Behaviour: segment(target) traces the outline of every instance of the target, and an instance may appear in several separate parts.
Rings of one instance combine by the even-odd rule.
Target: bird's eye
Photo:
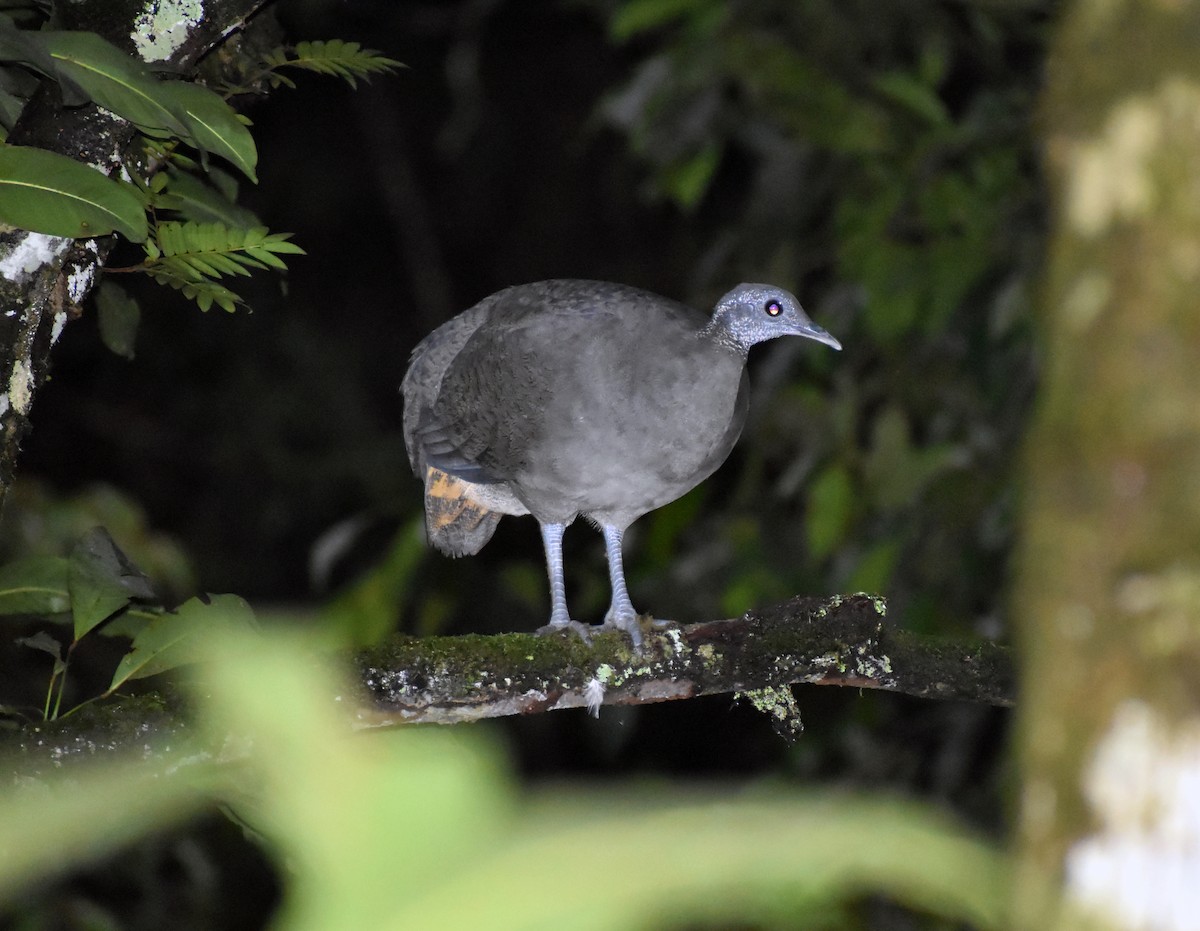
[[[776,317],[782,313],[783,308],[779,301],[773,299],[766,302],[764,309],[769,316]]]

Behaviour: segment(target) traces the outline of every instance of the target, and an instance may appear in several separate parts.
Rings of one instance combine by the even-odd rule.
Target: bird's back
[[[570,521],[578,512],[623,525],[680,495],[705,478],[724,460],[739,434],[746,410],[743,361],[698,336],[708,317],[690,308],[633,287],[600,282],[562,280],[518,286],[493,296],[440,328],[418,347],[406,381],[406,438],[415,469],[433,466],[461,479],[509,489],[539,520]]]

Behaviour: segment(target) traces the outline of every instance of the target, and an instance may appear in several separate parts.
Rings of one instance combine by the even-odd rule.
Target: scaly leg
[[[540,525],[546,557],[552,606],[550,622],[536,631],[537,634],[555,633],[566,630],[572,631],[581,637],[585,642],[590,643],[590,632],[587,625],[571,619],[567,608],[562,550],[562,540],[566,524],[550,523]]]
[[[642,637],[637,612],[634,608],[629,597],[623,570],[622,551],[623,530],[607,524],[602,527],[604,536],[612,591],[612,601],[604,621],[604,626],[613,627],[626,632],[630,637],[635,650],[642,648]]]

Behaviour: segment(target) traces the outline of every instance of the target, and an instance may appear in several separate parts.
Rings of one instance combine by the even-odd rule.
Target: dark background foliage
[[[297,622],[367,572],[393,572],[398,596],[385,622],[411,632],[528,629],[541,625],[547,604],[540,546],[532,522],[510,518],[479,557],[452,562],[430,552],[380,571],[388,551],[409,546],[421,499],[402,450],[398,386],[413,345],[438,323],[505,285],[555,276],[621,280],[706,307],[739,280],[766,280],[790,288],[846,348],[840,355],[788,340],[755,350],[751,420],[729,463],[703,487],[636,524],[626,543],[632,595],[639,608],[686,621],[729,615],[796,594],[867,590],[888,595],[895,623],[955,637],[1005,636],[1003,606],[1014,499],[1013,464],[1036,373],[1028,309],[1044,224],[1031,125],[1052,8],[1043,3],[655,2],[472,0],[465,2],[280,4],[275,11],[289,37],[360,40],[409,66],[357,90],[312,76],[252,107],[262,183],[243,198],[273,229],[292,230],[309,255],[292,261],[283,287],[268,275],[242,290],[255,312],[201,314],[172,291],[136,284],[144,315],[132,363],[104,350],[91,313],[66,328],[24,452],[21,495],[8,514],[7,547],[67,534],[96,514],[169,591],[234,591]],[[717,698],[601,715],[561,714],[503,724],[529,777],[645,773],[870,785],[947,801],[985,829],[1000,825],[1006,716],[996,711],[812,687],[798,694],[808,732],[789,749],[752,710]],[[608,598],[599,537],[580,523],[567,536],[568,587],[576,617],[597,620]],[[862,927],[911,927],[900,920],[866,904]]]

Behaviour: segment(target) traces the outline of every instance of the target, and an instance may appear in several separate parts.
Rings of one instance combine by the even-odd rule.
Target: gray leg
[[[565,528],[564,524],[544,524],[540,527],[545,551],[552,606],[550,624],[559,628],[571,623],[566,601],[563,560],[562,551],[562,541]]]
[[[566,600],[562,548],[562,540],[566,524],[540,524],[546,558],[552,606],[549,624],[536,630],[537,634],[555,633],[565,630],[573,631],[586,642],[591,642],[587,625],[572,620],[569,614]]]
[[[637,613],[630,600],[624,576],[622,557],[622,546],[623,530],[610,525],[604,525],[603,529],[612,591],[612,602],[603,624],[625,631],[630,637],[635,649],[642,647],[642,637]]]

